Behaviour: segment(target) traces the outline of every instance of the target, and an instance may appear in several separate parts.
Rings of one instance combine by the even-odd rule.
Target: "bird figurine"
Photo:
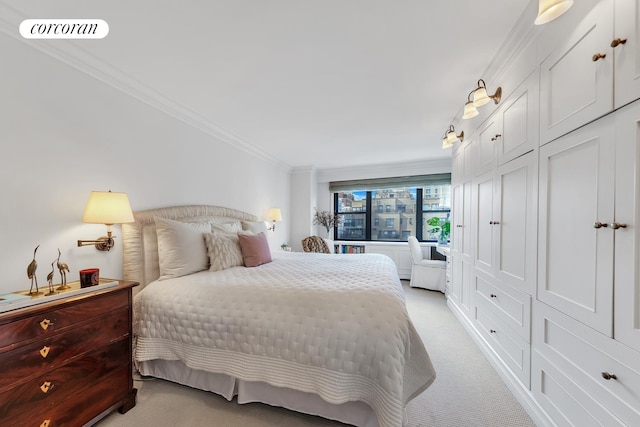
[[[60,273],[61,277],[61,285],[56,289],[59,290],[66,290],[70,288],[72,286],[67,285],[66,278],[66,272],[69,272],[69,268],[67,264],[65,263],[60,262],[60,258],[61,254],[60,249],[58,249],[57,267]]]
[[[52,295],[58,294],[53,285],[54,272],[55,270],[54,265],[57,261],[55,259],[51,264],[51,268],[52,268],[51,272],[48,273],[47,277],[49,292],[46,294],[47,296]]]
[[[36,272],[37,267],[37,263],[35,258],[39,245],[34,248],[33,259],[30,263],[27,268],[27,275],[30,280],[31,278],[31,285],[29,295],[40,295],[44,292],[40,292],[38,288]],[[33,289],[35,281],[35,290]]]

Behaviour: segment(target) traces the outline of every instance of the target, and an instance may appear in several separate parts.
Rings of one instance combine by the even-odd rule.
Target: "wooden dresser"
[[[0,426],[69,427],[93,424],[117,408],[123,414],[135,405],[136,391],[133,387],[132,370],[132,288],[139,283],[130,281],[120,281],[117,286],[19,309],[0,314]]]

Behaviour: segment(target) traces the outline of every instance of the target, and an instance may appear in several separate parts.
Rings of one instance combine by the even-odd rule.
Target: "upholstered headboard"
[[[161,217],[186,222],[207,222],[220,224],[235,221],[258,221],[257,216],[230,208],[206,205],[184,205],[139,211],[134,213],[135,222],[122,224],[124,262],[123,269],[125,279],[139,282],[142,287],[160,277],[156,228],[154,218]]]

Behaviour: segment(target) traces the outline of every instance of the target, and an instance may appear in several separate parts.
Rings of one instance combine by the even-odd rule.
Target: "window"
[[[369,180],[353,182],[330,183],[330,189],[333,193],[335,212],[343,218],[334,232],[334,240],[390,241],[406,241],[409,235],[414,235],[421,241],[438,240],[438,228],[428,224],[436,222],[435,217],[447,222],[450,216],[451,196],[450,173],[393,179]],[[407,185],[389,185],[389,181],[398,180]],[[411,186],[411,180],[417,182]]]

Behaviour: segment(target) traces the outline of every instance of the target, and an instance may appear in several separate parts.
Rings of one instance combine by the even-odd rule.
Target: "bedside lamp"
[[[119,224],[123,223],[134,222],[133,214],[129,202],[128,197],[126,193],[109,192],[96,191],[92,191],[86,206],[82,219],[83,223],[105,224],[107,227],[107,236],[99,238],[95,240],[77,240],[78,247],[84,246],[92,244],[100,251],[109,251],[114,245],[111,228],[113,224]]]
[[[273,231],[275,231],[275,226],[277,221],[282,221],[282,216],[281,209],[277,208],[270,208],[267,214],[267,219],[268,221],[272,221],[272,225],[268,229],[268,230]]]

